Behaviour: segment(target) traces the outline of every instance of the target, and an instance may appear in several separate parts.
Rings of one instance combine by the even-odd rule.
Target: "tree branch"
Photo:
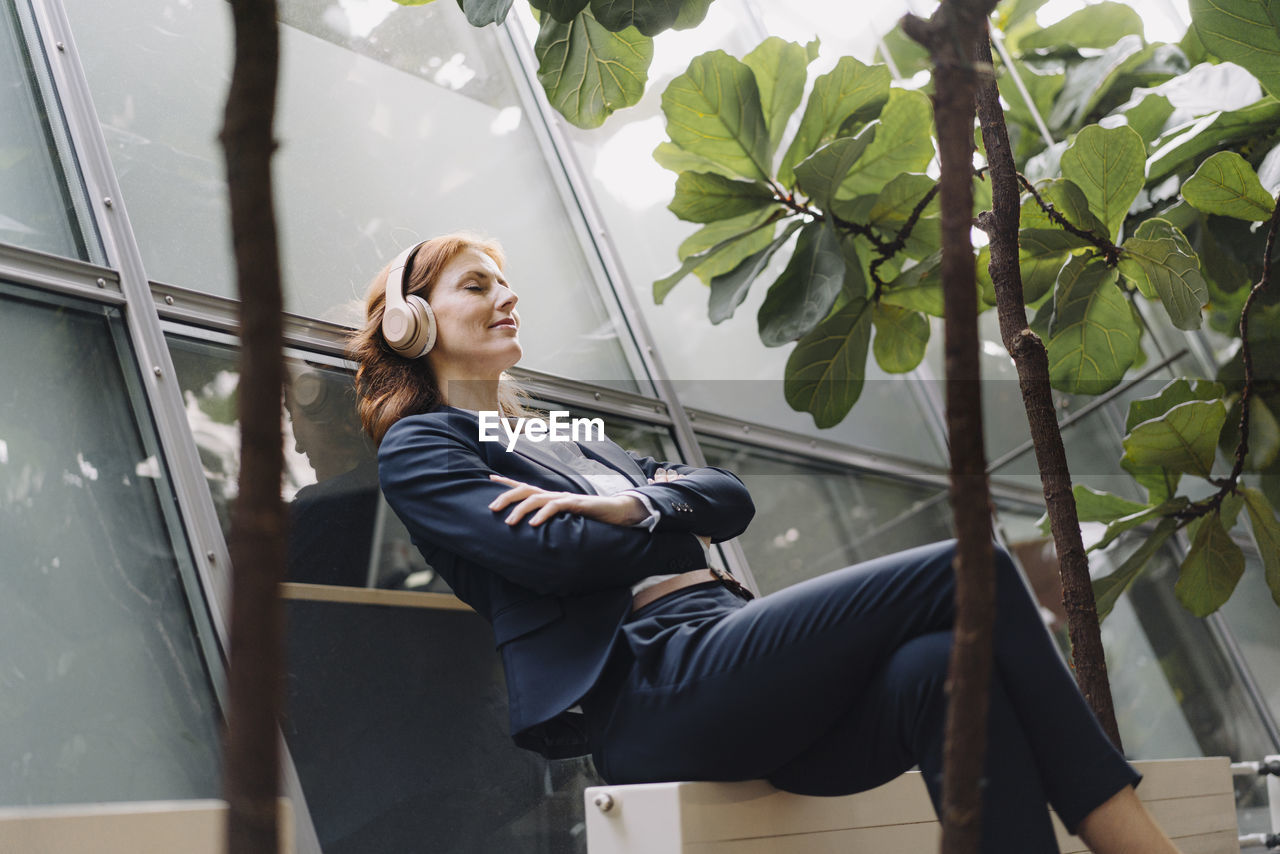
[[[995,3],[987,0],[945,0],[928,21],[909,15],[900,23],[905,33],[929,49],[934,63],[934,108],[941,165],[940,193],[945,324],[946,409],[951,462],[951,499],[958,542],[956,561],[956,614],[949,677],[951,693],[946,723],[942,817],[944,854],[977,852],[981,837],[982,800],[980,782],[986,750],[986,724],[992,663],[992,634],[995,588],[991,533],[991,506],[986,471],[981,402],[976,270],[970,234],[973,218],[974,93],[980,71],[990,73],[973,52]]]
[[[1016,365],[1059,563],[1075,673],[1080,689],[1113,743],[1120,748],[1120,736],[1116,722],[1087,558],[1082,540],[1067,461],[1050,385],[1047,354],[1043,341],[1028,327],[1019,262],[1020,180],[1051,218],[1070,232],[1094,241],[1094,237],[1075,228],[1043,201],[1028,180],[1017,173],[996,81],[992,78],[983,82],[977,93],[977,108],[992,181],[992,211],[989,219],[990,251],[989,270],[994,287],[1002,339]],[[991,63],[990,43],[985,30],[978,42],[979,57]]]

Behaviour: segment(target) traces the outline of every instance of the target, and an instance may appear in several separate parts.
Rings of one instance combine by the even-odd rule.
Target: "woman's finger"
[[[558,498],[566,497],[566,493],[542,491],[524,498],[511,511],[505,520],[508,525],[515,525],[527,514]]]
[[[500,510],[517,500],[523,499],[540,491],[534,486],[513,481],[516,485],[512,488],[502,493],[488,505],[489,509],[496,511]]]

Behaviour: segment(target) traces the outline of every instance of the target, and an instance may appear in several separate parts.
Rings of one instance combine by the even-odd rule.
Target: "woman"
[[[707,571],[705,547],[743,532],[755,511],[742,481],[723,469],[663,463],[625,451],[606,439],[579,442],[481,441],[483,412],[528,417],[504,372],[521,358],[516,295],[503,275],[503,257],[495,243],[450,234],[406,251],[374,280],[367,299],[367,324],[353,339],[362,421],[377,444],[382,490],[428,561],[493,626],[506,674],[515,743],[555,758],[590,751],[602,776],[614,783],[688,779],[732,780],[762,777],[792,792],[832,795],[870,789],[919,764],[935,806],[939,803],[945,678],[952,622],[952,543],[933,544],[833,572],[753,601],[735,582]],[[1007,554],[997,548],[997,617],[983,831],[984,851],[1057,852],[1044,803],[1052,802],[1064,824],[1099,852],[1175,852],[1132,791],[1139,777],[1107,741],[1064,668]]]

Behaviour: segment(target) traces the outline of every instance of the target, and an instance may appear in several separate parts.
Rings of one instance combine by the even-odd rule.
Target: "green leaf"
[[[1202,308],[1209,300],[1208,287],[1201,273],[1198,256],[1183,252],[1189,245],[1179,231],[1164,219],[1154,218],[1143,222],[1133,236],[1123,242],[1119,263],[1119,273],[1135,283],[1145,296],[1157,295],[1175,327],[1186,330],[1201,328]]]
[[[1040,232],[1028,233],[1024,231],[1020,237],[1019,263],[1021,272],[1024,302],[1029,305],[1044,297],[1053,287],[1069,256],[1068,251],[1043,240]]]
[[[897,174],[922,172],[927,168],[935,153],[932,132],[933,122],[932,107],[927,96],[918,91],[893,89],[880,115],[874,140],[841,184],[838,195],[844,199],[866,194],[878,194]]]
[[[878,364],[886,373],[905,373],[915,369],[922,361],[930,335],[930,324],[923,314],[888,304],[878,304],[874,307],[872,319],[876,334],[873,343],[873,351]]]
[[[1116,284],[1116,272],[1095,256],[1073,256],[1059,273],[1047,346],[1051,384],[1054,388],[1071,393],[1098,394],[1116,385],[1135,358],[1139,347],[1140,328],[1134,319],[1127,300]]]
[[[896,25],[884,35],[882,41],[874,55],[874,62],[888,64],[884,52],[886,48],[900,79],[909,78],[919,71],[932,69],[932,65],[928,50],[904,33],[900,26]]]
[[[1154,183],[1196,160],[1208,152],[1256,135],[1272,133],[1280,120],[1280,101],[1268,96],[1248,106],[1232,111],[1215,111],[1166,131],[1152,144],[1155,149],[1148,160],[1147,180]]]
[[[1087,118],[1123,75],[1140,66],[1153,55],[1153,47],[1144,45],[1141,36],[1126,35],[1107,48],[1102,55],[1078,63],[1067,71],[1061,92],[1047,120],[1050,127],[1061,131],[1075,127]]]
[[[802,101],[807,75],[807,67],[811,59],[803,46],[772,35],[744,57],[743,62],[752,70],[758,85],[762,107],[769,136],[768,150],[771,154],[776,150],[790,118]]]
[[[1086,7],[1039,31],[1022,37],[1017,44],[1022,51],[1066,45],[1076,48],[1108,48],[1122,36],[1131,34],[1143,36],[1143,22],[1138,13],[1126,4],[1104,1]]]
[[[1143,422],[1160,417],[1177,405],[1191,401],[1213,401],[1225,396],[1225,388],[1221,383],[1204,380],[1189,380],[1182,377],[1169,382],[1155,395],[1139,398],[1130,402],[1125,428],[1126,433],[1131,432],[1135,426]]]
[[[1145,144],[1151,144],[1157,139],[1174,110],[1173,104],[1166,96],[1154,93],[1148,93],[1140,97],[1136,97],[1113,111],[1112,115],[1122,115],[1129,126],[1139,133]]]
[[[1182,186],[1181,195],[1192,206],[1206,213],[1228,216],[1249,221],[1264,221],[1270,218],[1275,206],[1274,200],[1264,188],[1250,164],[1234,151],[1220,151],[1202,162],[1198,169]]]
[[[633,27],[646,36],[652,37],[672,27],[681,13],[683,4],[680,0],[590,0],[591,11],[602,26],[611,31],[619,31]]]
[[[922,312],[937,317],[944,317],[942,286],[940,273],[941,255],[940,250],[906,270],[887,284],[882,293],[881,303]]]
[[[694,57],[685,73],[675,78],[662,93],[662,108],[667,120],[667,129],[672,142],[686,150],[724,165],[736,175],[751,180],[768,180],[772,172],[769,154],[769,137],[754,74],[746,65],[722,51],[716,50]]]
[[[1074,182],[1083,192],[1091,209],[1106,226],[1108,235],[1114,239],[1130,207],[1144,183],[1145,147],[1139,134],[1130,127],[1105,128],[1091,124],[1079,132],[1071,146],[1063,153],[1061,160],[1062,176]]]
[[[718,253],[731,247],[758,231],[768,228],[770,237],[776,220],[771,216],[766,218],[760,223],[742,232],[728,236],[713,245],[685,257],[680,267],[674,272],[654,282],[653,289],[655,304],[661,304],[665,297],[675,285]]]
[[[1122,469],[1132,475],[1135,481],[1147,491],[1149,503],[1158,504],[1170,500],[1177,488],[1181,478],[1181,473],[1156,466],[1140,466],[1126,456],[1122,456],[1120,463]]]
[[[835,193],[848,172],[871,144],[876,134],[876,126],[866,127],[857,137],[840,137],[821,147],[794,168],[796,186],[816,201],[823,210],[830,211]]]
[[[1103,239],[1109,239],[1108,227],[1090,210],[1089,202],[1084,193],[1075,183],[1064,178],[1059,178],[1037,184],[1037,191],[1045,203],[1052,206],[1065,220],[1078,229]],[[1031,194],[1027,193],[1022,202],[1020,216],[1020,238],[1034,237],[1046,251],[1051,247],[1059,250],[1080,248],[1094,245],[1086,239],[1069,232],[1053,221]]]
[[[804,223],[796,219],[790,223],[777,238],[771,241],[762,249],[746,257],[730,271],[712,278],[710,283],[709,318],[714,325],[731,317],[738,306],[745,298],[753,281],[765,270],[773,256]]]
[[[827,314],[840,291],[845,273],[845,263],[835,230],[826,220],[809,223],[801,229],[795,250],[785,270],[769,289],[758,313],[759,337],[766,346],[774,347],[796,340],[810,332]]]
[[[1160,517],[1171,516],[1183,509],[1191,502],[1183,496],[1176,496],[1157,505],[1148,507],[1113,520],[1109,523],[1099,541],[1089,547],[1089,551],[1106,547],[1122,534],[1144,523]]]
[[[1266,581],[1276,605],[1280,605],[1280,524],[1265,494],[1258,490],[1250,487],[1242,487],[1240,491],[1249,514],[1254,536],[1264,567]]]
[[[868,214],[867,223],[885,229],[897,229],[905,223],[921,200],[937,185],[934,179],[925,174],[915,173],[903,173],[892,178],[879,193]],[[938,210],[937,193],[921,213],[922,217],[936,215]]]
[[[703,22],[711,4],[712,0],[684,0],[682,7],[671,29],[676,30],[684,30],[694,28]]]
[[[871,336],[871,302],[859,296],[851,300],[800,340],[789,356],[785,370],[784,395],[792,409],[811,413],[818,428],[834,427],[846,416],[860,395],[865,379],[867,349]]]
[[[513,0],[458,0],[458,5],[463,11],[470,25],[477,27],[481,27],[491,23],[502,23],[510,9]]]
[[[1182,563],[1179,577],[1174,588],[1175,594],[1186,609],[1197,616],[1204,617],[1214,612],[1227,601],[1243,573],[1245,562],[1243,553],[1230,537],[1223,525],[1219,512],[1215,511],[1200,519],[1194,535],[1191,547]]]
[[[1177,404],[1162,416],[1139,423],[1124,438],[1125,457],[1139,466],[1160,467],[1205,477],[1211,473],[1218,436],[1226,419],[1227,409],[1222,400],[1196,401]]]
[[[1150,509],[1149,505],[1142,504],[1105,492],[1098,491],[1082,484],[1075,484],[1072,489],[1078,520],[1082,522],[1109,522],[1119,518]]]
[[[530,0],[530,4],[533,8],[551,15],[557,21],[564,23],[570,23],[588,4],[589,0]]]
[[[615,33],[607,30],[596,21],[589,9],[584,9],[569,23],[558,22],[550,15],[543,16],[534,51],[539,61],[538,76],[550,102],[568,121],[580,128],[596,128],[615,110],[635,104],[643,94],[653,50],[652,40],[631,29]]]
[[[820,147],[836,137],[841,126],[850,116],[856,115],[869,117],[876,115],[888,99],[890,76],[886,66],[866,66],[851,57],[841,57],[832,71],[816,78],[795,137],[783,157],[777,173],[778,181],[789,187],[794,186],[794,166]]]
[[[1280,454],[1280,424],[1263,398],[1255,395],[1250,401],[1250,425],[1248,449],[1245,462],[1246,470],[1261,470],[1270,467]]]
[[[763,183],[734,180],[717,174],[692,172],[684,172],[678,176],[673,201],[667,206],[679,219],[693,222],[706,223],[733,218],[765,208],[771,207],[774,203],[773,192]]]
[[[1137,577],[1150,559],[1177,529],[1177,519],[1165,518],[1156,527],[1143,543],[1110,575],[1094,581],[1092,585],[1096,603],[1099,621],[1103,620],[1110,614],[1119,598]]]
[[[688,171],[720,174],[726,177],[736,177],[736,173],[728,167],[718,162],[686,150],[668,141],[663,141],[653,151],[653,159],[668,170],[679,173]]]
[[[1271,95],[1280,95],[1280,25],[1277,21],[1279,11],[1272,0],[1189,0],[1193,25],[1206,49],[1217,56],[1242,66],[1253,74]]]
[[[742,240],[708,258],[693,271],[705,283],[709,283],[712,278],[733,269],[742,259],[768,245],[773,239],[773,229],[755,229],[760,225],[778,219],[778,210],[762,209],[741,216],[706,224],[687,237],[678,247],[677,256],[681,262],[691,255],[699,253],[735,236],[744,236]]]

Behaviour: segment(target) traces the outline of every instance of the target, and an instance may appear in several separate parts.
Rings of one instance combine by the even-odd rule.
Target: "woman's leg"
[[[1126,787],[1089,813],[1080,823],[1078,834],[1096,854],[1178,854],[1178,849],[1158,826],[1132,789]]]
[[[696,590],[656,604],[637,614],[624,628],[627,641],[615,702],[594,698],[589,709],[603,775],[614,782],[769,777],[821,740],[863,702],[894,653],[916,637],[951,630],[953,619],[953,543],[939,543],[892,555],[812,579],[744,605],[722,589]],[[1106,740],[1060,660],[1035,607],[1006,553],[997,549],[996,669],[1014,717],[1020,722],[1048,797],[1069,829],[1137,776]],[[911,764],[870,749],[845,758],[847,791],[859,791],[890,779]]]
[[[934,807],[940,814],[944,729],[947,701],[945,686],[951,648],[951,632],[937,632],[910,640],[894,653],[884,670],[850,714],[820,740],[770,777],[770,781],[783,790],[815,795],[838,794],[847,786],[849,757],[867,756],[868,751],[892,756],[884,765],[905,768],[918,763]],[[982,785],[984,810],[982,851],[1028,854],[1058,851],[1037,766],[1026,737],[997,673],[993,675],[988,717],[988,748]]]

